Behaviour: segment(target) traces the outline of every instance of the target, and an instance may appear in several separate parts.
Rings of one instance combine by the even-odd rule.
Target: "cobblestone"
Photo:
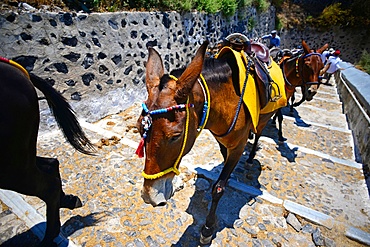
[[[358,247],[364,245],[345,237],[346,228],[350,226],[355,227],[369,234],[370,224],[369,191],[366,185],[362,170],[339,162],[344,159],[355,164],[352,138],[341,110],[341,105],[334,87],[322,86],[314,100],[303,104],[295,109],[295,115],[284,119],[283,133],[287,140],[285,144],[277,145],[277,129],[272,125],[267,126],[260,141],[260,148],[251,167],[246,166],[250,145],[246,147],[245,151],[233,173],[231,179],[240,185],[249,186],[274,196],[281,200],[294,202],[333,218],[336,222],[331,229],[314,223],[298,214],[287,211],[283,205],[250,195],[237,187],[228,186],[217,210],[218,224],[215,236],[210,246],[266,246],[314,246],[318,244],[329,246],[349,246]],[[66,192],[78,195],[84,203],[83,207],[73,210],[61,209],[62,233],[76,245],[85,246],[183,246],[191,247],[199,245],[200,230],[205,220],[211,200],[211,191],[212,185],[222,169],[222,158],[217,144],[208,131],[204,131],[199,137],[190,153],[184,157],[180,169],[181,173],[175,180],[176,193],[166,206],[154,208],[144,203],[140,195],[143,180],[141,176],[144,161],[133,154],[140,138],[135,128],[136,119],[141,110],[139,104],[135,104],[123,112],[105,118],[93,124],[94,128],[86,128],[86,133],[99,147],[97,156],[88,156],[78,153],[66,143],[60,131],[40,132],[37,155],[59,158],[63,187]],[[39,241],[27,225],[12,212],[12,208],[2,203],[0,197],[0,245],[5,246],[35,246]],[[33,206],[39,214],[45,216],[45,204],[36,197],[22,196],[25,202]],[[294,221],[296,228],[289,225]],[[290,144],[296,145],[293,149]]]

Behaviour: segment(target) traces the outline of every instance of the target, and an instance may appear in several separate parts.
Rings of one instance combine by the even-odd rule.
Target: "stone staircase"
[[[296,108],[293,116],[288,116],[288,109],[284,109],[283,135],[288,140],[282,144],[277,143],[277,128],[271,124],[267,126],[260,140],[260,146],[252,167],[246,166],[250,145],[246,146],[245,151],[233,173],[217,210],[218,226],[211,246],[363,246],[370,245],[370,212],[369,189],[366,184],[361,165],[355,161],[353,140],[335,86],[322,85],[313,101],[304,103]],[[59,246],[174,246],[199,246],[200,227],[204,224],[211,198],[210,189],[222,169],[222,158],[216,142],[207,130],[202,132],[190,153],[183,158],[180,168],[181,174],[174,179],[177,191],[166,206],[155,208],[144,204],[140,196],[142,182],[141,173],[144,161],[133,155],[140,138],[134,127],[141,110],[139,102],[122,113],[109,116],[93,124],[80,122],[94,142],[101,146],[96,158],[77,153],[67,144],[59,131],[40,133],[38,149],[39,155],[56,157],[60,160],[63,186],[67,193],[79,195],[85,206],[72,211],[61,209],[62,231],[68,242],[62,235]],[[41,221],[29,220],[45,217],[45,205],[37,198],[0,191],[0,221],[1,243],[5,246],[34,246],[42,233],[43,225]],[[114,140],[113,136],[120,137],[120,142]]]

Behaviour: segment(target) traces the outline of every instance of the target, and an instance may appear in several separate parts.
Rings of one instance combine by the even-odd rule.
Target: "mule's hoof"
[[[210,244],[210,243],[212,239],[212,235],[207,237],[204,237],[203,234],[201,234],[200,239],[200,244],[202,245],[206,245]]]
[[[72,195],[65,195],[61,201],[60,208],[64,208],[73,209],[77,208],[82,207],[82,203],[80,199],[76,196]]]

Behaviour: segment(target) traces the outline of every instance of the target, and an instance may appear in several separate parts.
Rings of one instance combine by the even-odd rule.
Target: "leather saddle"
[[[272,84],[276,83],[275,82],[271,77],[268,68],[271,64],[272,61],[270,55],[270,50],[264,45],[260,43],[254,42],[252,43],[251,43],[246,52],[252,58],[254,65],[254,67],[256,74],[263,83],[264,88],[263,93],[261,92],[264,96],[265,97],[264,101],[269,102],[267,101],[271,101],[273,102],[278,100],[280,96],[279,93],[275,97],[271,97]]]
[[[253,41],[250,45],[250,53],[255,55],[259,60],[265,63],[269,63],[270,57],[270,52],[268,48],[264,45],[260,43],[254,42]],[[249,53],[248,50],[245,52]]]

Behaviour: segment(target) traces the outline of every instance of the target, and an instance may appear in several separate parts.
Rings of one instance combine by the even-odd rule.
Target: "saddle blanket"
[[[278,109],[287,105],[287,102],[284,85],[284,79],[280,68],[273,60],[268,69],[271,77],[275,83],[272,84],[271,98],[274,98],[278,93],[281,97],[275,102],[270,101],[263,109],[261,109],[257,86],[251,73],[248,74],[248,79],[245,92],[243,96],[243,102],[247,107],[250,113],[252,120],[252,129],[256,134],[256,129],[258,125],[259,119],[259,114],[265,114],[270,113]],[[241,92],[246,78],[248,60],[244,51],[239,52],[234,50],[228,46],[222,48],[220,52],[217,54],[216,58],[220,58],[227,53],[232,53],[236,60],[238,66],[239,72],[239,80],[240,90]]]

